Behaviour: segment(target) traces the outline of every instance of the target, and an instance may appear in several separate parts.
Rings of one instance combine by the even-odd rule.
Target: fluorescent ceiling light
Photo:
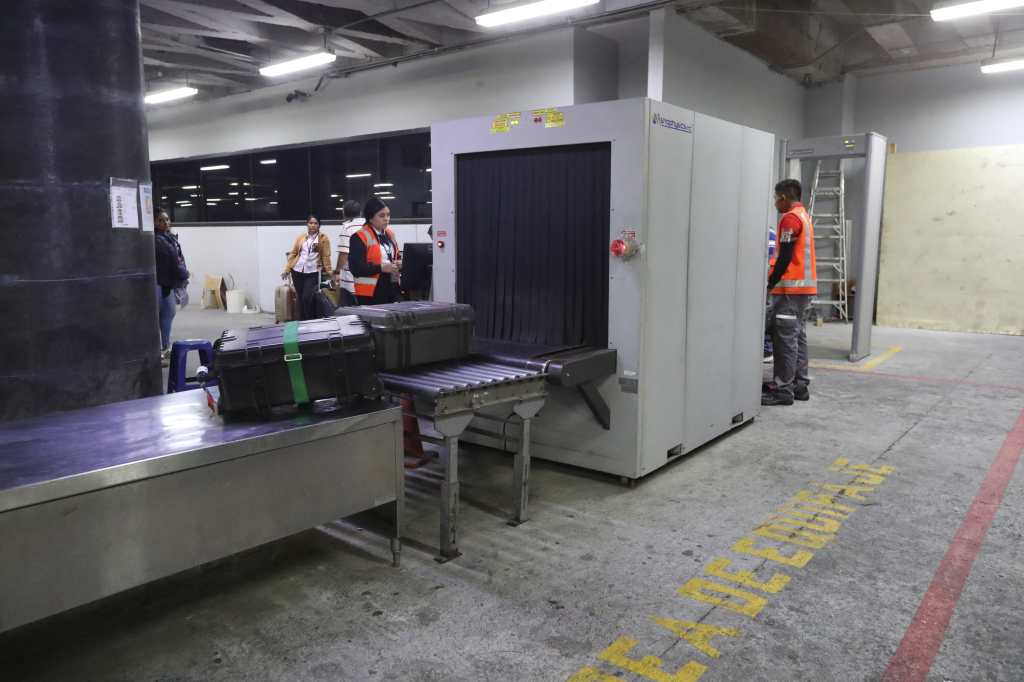
[[[270,205],[276,205],[279,203],[276,201],[271,201],[267,203]]]
[[[389,191],[384,190],[386,191],[382,191],[374,192],[374,195],[379,196],[389,195],[392,193]]]
[[[184,190],[189,190],[198,189],[198,186],[194,185],[190,185],[188,186],[182,186],[183,191]]]
[[[157,104],[176,100],[191,97],[198,93],[197,89],[190,87],[181,87],[172,89],[145,94],[144,101],[147,104]]]
[[[372,173],[355,173],[351,174],[347,174],[346,177],[350,179],[356,178],[360,178],[371,177]]]
[[[259,199],[255,197],[247,197],[246,196],[245,201],[256,201]]]
[[[166,200],[169,198],[166,196],[161,196],[161,200]]]
[[[199,195],[195,193],[191,193],[193,194],[190,194],[190,197],[195,198],[197,198]]]
[[[995,74],[1024,69],[1024,59],[1014,60],[982,64],[981,68],[981,72],[985,74]]]
[[[376,183],[373,185],[375,188],[380,187],[394,187],[393,183]]]
[[[960,2],[937,7],[931,10],[931,16],[934,21],[948,21],[977,15],[1004,11],[1024,7],[1024,0],[974,0],[966,2]]]
[[[337,198],[340,196],[337,194],[331,194],[330,197],[333,198]]]
[[[243,186],[250,186],[250,183],[248,182],[242,182]]]
[[[237,182],[232,182],[231,181],[230,186],[237,186],[240,184]]]
[[[493,27],[569,11],[578,8],[596,4],[600,0],[540,0],[540,1],[484,14],[476,17],[475,20],[478,25],[486,27]]]
[[[237,191],[231,191],[227,193],[230,196],[236,196],[240,193]]]
[[[187,207],[192,205],[191,202],[179,202],[178,205],[180,207]]]
[[[189,204],[190,202],[186,200],[180,200],[175,202],[177,204]]]
[[[307,56],[270,65],[259,69],[260,74],[264,76],[271,77],[279,76],[328,64],[334,62],[336,58],[335,54],[327,52],[319,52]]]
[[[231,165],[223,164],[217,164],[219,165],[204,166],[200,167],[200,171],[212,171],[229,169]]]
[[[276,164],[276,159],[264,159],[259,162],[262,165],[271,165]]]
[[[217,203],[223,200],[220,198],[209,198],[205,201],[207,201],[207,203]]]
[[[341,207],[336,207],[335,211],[343,211],[343,208]]]

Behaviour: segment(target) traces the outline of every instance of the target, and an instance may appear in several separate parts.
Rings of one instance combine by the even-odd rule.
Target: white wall
[[[625,99],[648,96],[647,81],[648,65],[649,21],[647,15],[594,27],[588,31],[610,38],[617,43],[618,65],[617,70],[618,82],[618,99]]]
[[[281,274],[284,269],[286,252],[291,248],[296,237],[304,231],[303,226],[215,225],[216,226],[174,227],[174,232],[178,234],[183,253],[192,276],[188,288],[192,302],[200,302],[206,275],[232,277],[235,287],[245,291],[247,304],[268,311],[274,311],[274,290],[281,282]],[[429,225],[392,225],[401,249],[405,243],[426,243],[431,240],[427,232]],[[332,251],[336,252],[340,237],[340,225],[328,224],[321,228],[330,240]],[[332,255],[332,262],[336,262],[336,255]]]
[[[579,104],[619,99],[618,92],[619,88],[618,69],[619,62],[618,45],[615,40],[581,28],[573,28],[573,103]]]
[[[854,124],[859,131],[876,131],[881,133],[902,152],[935,150],[1024,143],[1024,74],[982,75],[976,63],[916,71],[886,74],[859,78],[856,100]]]
[[[328,82],[327,90],[303,102],[285,103],[285,95],[293,89],[312,90],[316,80],[292,83],[225,98],[153,109],[147,113],[151,160],[197,156],[427,127],[435,121],[516,110],[572,104],[574,95],[571,28],[515,41],[363,72]]]
[[[791,79],[771,71],[765,63],[753,56],[713,36],[670,9],[663,9],[650,13],[651,29],[650,47],[652,52],[663,50],[663,64],[657,64],[657,55],[652,55],[648,87],[652,93],[657,92],[657,83],[650,83],[661,69],[661,100],[715,117],[773,133],[782,138],[796,139],[804,136],[804,89]]]

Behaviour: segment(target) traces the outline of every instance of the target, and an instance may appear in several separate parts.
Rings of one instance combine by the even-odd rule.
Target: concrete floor
[[[537,461],[532,476],[531,522],[517,528],[508,527],[510,457],[490,451],[469,452],[464,458],[462,558],[444,565],[435,564],[439,470],[434,465],[408,473],[407,541],[401,569],[389,568],[386,540],[367,529],[379,523],[369,517],[337,522],[0,637],[0,669],[7,680],[564,680],[586,667],[624,679],[669,682],[700,680],[879,680],[895,651],[993,461],[1024,408],[1024,338],[882,329],[874,331],[875,358],[894,345],[903,348],[867,372],[840,362],[849,327],[809,328],[814,364],[811,402],[764,410],[755,422],[627,489],[610,477]],[[1024,593],[1024,465],[1016,468],[961,595],[927,680],[1023,680],[1021,597]],[[801,569],[738,554],[731,548],[767,521],[784,501],[818,483],[850,483],[852,476],[829,470],[835,459],[896,468],[859,501],[841,500],[854,508],[831,540]],[[676,593],[721,557],[767,581],[776,572],[791,579],[775,595],[759,592],[768,602],[754,618],[735,612],[737,601],[714,606]],[[653,619],[684,620],[722,628],[709,642],[721,655],[705,654]],[[223,315],[188,310],[177,320],[175,336],[213,335],[226,325]],[[610,664],[597,656],[622,637],[637,641],[628,657],[656,656],[664,662]],[[802,548],[761,539],[759,543],[793,552]]]

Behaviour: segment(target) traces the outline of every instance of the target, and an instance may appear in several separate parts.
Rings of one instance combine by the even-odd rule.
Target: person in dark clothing
[[[178,298],[177,290],[183,289],[188,281],[189,275],[177,236],[170,231],[171,222],[168,213],[160,209],[155,216],[155,237],[156,293],[158,301],[159,323],[161,339],[161,359],[165,364],[169,358],[171,326],[176,313]]]
[[[397,238],[389,226],[390,210],[382,200],[375,197],[368,200],[364,208],[365,225],[350,237],[348,265],[355,279],[355,293],[360,305],[392,303],[401,299],[398,281],[402,263]]]

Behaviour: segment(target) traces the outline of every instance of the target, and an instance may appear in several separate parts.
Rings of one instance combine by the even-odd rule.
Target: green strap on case
[[[294,401],[298,405],[303,405],[310,402],[302,365],[302,355],[299,351],[298,338],[298,321],[293,321],[285,324],[283,332],[284,361],[288,369]]]

